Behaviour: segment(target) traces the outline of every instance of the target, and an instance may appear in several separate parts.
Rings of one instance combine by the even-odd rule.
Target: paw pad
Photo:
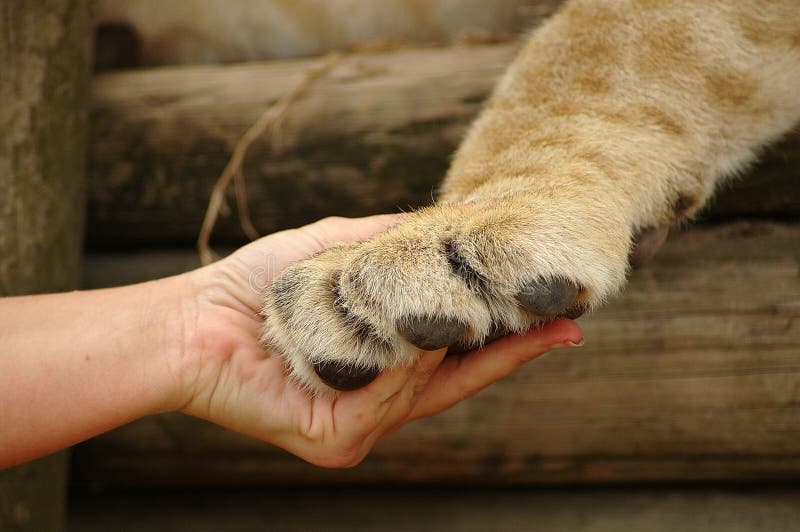
[[[417,317],[409,317],[402,320],[398,325],[398,333],[410,343],[423,350],[435,350],[455,344],[467,333],[468,327],[463,323],[457,320],[445,318]]]
[[[324,361],[312,364],[315,372],[320,379],[327,385],[334,389],[341,391],[352,391],[364,387],[376,379],[380,371],[376,368],[364,368],[346,364],[335,361]]]
[[[519,302],[527,309],[541,317],[548,318],[562,315],[573,308],[573,303],[579,291],[578,285],[565,279],[557,278],[549,280],[534,279],[526,284],[516,297]]]

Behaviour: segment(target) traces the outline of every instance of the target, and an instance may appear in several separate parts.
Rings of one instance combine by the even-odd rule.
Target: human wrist
[[[192,355],[191,342],[196,327],[197,311],[198,306],[196,280],[191,272],[147,283],[151,317],[145,327],[152,331],[155,346],[147,355],[149,359],[148,366],[153,370],[145,374],[156,374],[153,398],[148,407],[147,415],[181,410],[190,399],[192,384],[196,361]]]
[[[216,385],[224,368],[241,342],[241,335],[247,335],[247,327],[243,325],[249,309],[234,295],[241,280],[241,272],[235,271],[225,259],[210,265],[170,279],[178,286],[180,303],[174,306],[179,311],[180,333],[179,342],[169,348],[172,372],[175,384],[175,397],[170,404],[170,409],[205,419],[212,419],[213,402]]]

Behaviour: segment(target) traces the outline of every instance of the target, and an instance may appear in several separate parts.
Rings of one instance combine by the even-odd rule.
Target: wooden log
[[[514,53],[515,44],[437,49],[409,49],[388,53],[359,55],[349,58],[294,105],[279,131],[279,153],[263,140],[254,145],[245,164],[250,209],[257,228],[264,233],[302,224],[329,214],[352,216],[395,211],[429,203],[461,136]],[[212,187],[227,161],[233,144],[270,104],[288,91],[319,59],[224,66],[168,68],[105,74],[94,79],[93,92],[88,239],[91,246],[145,244],[189,244],[195,242]],[[714,219],[753,215],[784,218],[800,216],[800,135],[796,135],[769,154],[766,163],[754,169],[755,180],[741,179],[741,187],[728,187],[705,217]],[[219,221],[214,240],[218,243],[237,244],[245,240],[234,215]]]
[[[446,413],[416,422],[380,443],[359,467],[337,472],[310,466],[269,445],[179,414],[146,418],[78,446],[74,453],[73,477],[78,484],[109,487],[278,485],[283,484],[486,484],[509,485],[566,483],[800,480],[800,274],[800,226],[758,222],[699,229],[673,236],[651,265],[634,273],[625,292],[596,314],[580,318],[587,344],[581,348],[550,353]],[[192,254],[162,253],[151,261],[144,255],[118,254],[88,259],[89,282],[98,272],[126,263],[129,271],[121,281],[132,283],[137,264],[149,264],[151,274],[169,274],[192,265]]]
[[[264,232],[304,223],[328,214],[360,215],[429,203],[435,182],[445,173],[448,156],[494,80],[514,52],[511,46],[442,50],[413,50],[353,57],[316,84],[310,94],[296,103],[279,131],[283,153],[274,156],[265,141],[253,145],[244,167],[251,207],[257,228]],[[189,243],[195,241],[211,187],[229,158],[231,146],[270,104],[292,87],[319,59],[217,67],[172,68],[96,76],[94,90],[88,237],[91,244],[104,244],[137,241]],[[216,241],[241,241],[242,235],[233,216],[219,222]]]
[[[589,531],[706,532],[787,532],[795,530],[800,519],[800,490],[795,486],[760,486],[751,490],[738,487],[649,487],[561,489],[464,489],[458,486],[430,489],[385,486],[380,489],[331,487],[318,489],[210,490],[204,492],[130,493],[78,493],[71,498],[69,529],[84,531],[129,530],[133,522],[139,530],[174,532],[202,530],[271,530],[349,532],[354,530],[393,531],[493,531],[515,532],[530,530],[541,532]]]
[[[0,132],[0,296],[69,290],[77,287],[84,225],[87,109],[88,105],[90,16],[87,0],[51,0],[47,2],[22,2],[0,0]],[[59,530],[64,526],[66,494],[66,454],[61,452],[44,459],[0,472],[0,531]]]

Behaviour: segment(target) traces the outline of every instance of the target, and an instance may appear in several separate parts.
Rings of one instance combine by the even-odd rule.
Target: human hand
[[[387,371],[365,388],[333,397],[311,397],[287,377],[282,358],[268,354],[260,343],[262,291],[285,266],[307,257],[336,242],[362,240],[401,221],[403,215],[384,215],[358,219],[328,218],[302,228],[279,232],[251,243],[225,259],[187,275],[189,302],[184,305],[184,336],[175,368],[182,398],[181,411],[272,443],[316,465],[344,468],[359,463],[379,439],[415,419],[441,412],[507,375],[526,362],[551,349],[581,342],[581,333],[576,323],[562,318],[538,330],[497,340],[482,350],[445,358],[445,350],[422,352],[416,364]]]

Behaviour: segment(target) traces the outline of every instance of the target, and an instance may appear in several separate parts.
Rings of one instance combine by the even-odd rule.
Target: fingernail
[[[558,343],[551,345],[549,349],[555,349],[568,348],[579,347],[584,345],[584,340],[582,339],[578,342],[569,341]]]

